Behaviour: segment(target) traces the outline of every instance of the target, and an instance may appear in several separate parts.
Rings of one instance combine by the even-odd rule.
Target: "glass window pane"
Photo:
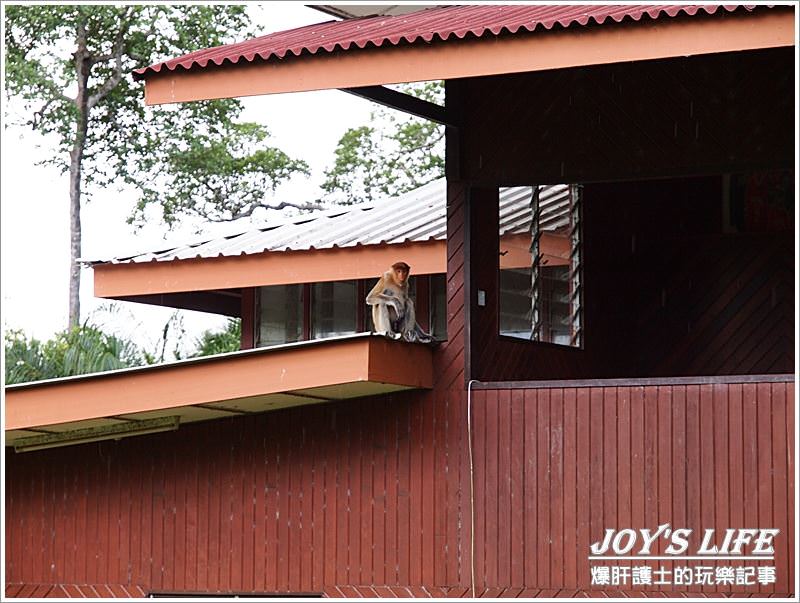
[[[330,282],[316,283],[312,286],[311,337],[315,339],[356,333],[356,307],[357,285],[356,281],[341,281],[339,282]]]
[[[534,196],[535,188],[500,189],[500,257],[499,326],[500,334],[525,339],[581,347],[581,329],[582,299],[581,290],[580,203],[579,190],[576,186],[556,185],[540,187],[538,196]]]
[[[500,270],[500,295],[499,322],[501,334],[530,340],[531,332],[531,308],[530,289],[531,283],[530,268],[520,268]]]
[[[260,288],[259,321],[259,340],[257,345],[261,347],[300,341],[303,337],[303,285],[279,285]]]

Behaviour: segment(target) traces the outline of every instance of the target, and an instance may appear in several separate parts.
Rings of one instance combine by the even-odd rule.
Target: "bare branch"
[[[88,109],[93,108],[97,103],[103,99],[118,85],[122,78],[122,65],[121,54],[116,57],[116,64],[113,75],[106,80],[95,93],[90,96],[87,102]]]
[[[28,123],[34,130],[38,129],[44,119],[44,117],[48,110],[55,100],[56,99],[50,98],[45,103],[39,111],[34,111],[32,119]]]
[[[116,58],[116,53],[112,53],[110,54],[106,54],[102,55],[94,56],[90,59],[90,65],[94,66],[93,65],[109,61]]]
[[[77,99],[68,96],[61,91],[57,83],[51,79],[43,76],[40,81],[42,86],[47,89],[52,98],[47,102],[47,106],[56,100],[59,100],[73,104],[77,102]]]
[[[221,191],[211,185],[207,177],[202,179],[196,178],[197,181],[201,184],[209,191],[213,198],[215,203],[222,204],[223,198]]]
[[[121,25],[115,37],[113,52],[107,54],[94,56],[90,57],[89,66],[109,61],[113,59],[116,60],[121,56],[121,51],[123,47],[124,39],[129,29],[131,24],[129,19],[131,7],[128,7],[122,19]]]
[[[250,217],[257,209],[276,210],[280,210],[288,208],[293,208],[305,211],[312,210],[318,210],[326,208],[323,205],[313,202],[296,203],[292,202],[283,201],[275,205],[271,205],[267,203],[261,203],[252,205],[248,210],[239,212],[230,218],[210,218],[215,222],[231,222],[246,217]]]
[[[128,57],[137,62],[142,63],[146,61],[146,58],[142,55],[130,51],[127,53]]]

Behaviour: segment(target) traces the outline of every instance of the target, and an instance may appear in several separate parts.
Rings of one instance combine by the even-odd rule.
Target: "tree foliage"
[[[42,342],[34,338],[28,338],[21,330],[13,330],[5,332],[5,381],[9,384],[80,375],[136,366],[151,363],[153,359],[131,342],[106,333],[96,326],[85,324],[58,333],[50,340]]]
[[[322,186],[327,199],[343,204],[349,204],[370,201],[382,196],[393,195],[412,190],[444,175],[444,127],[436,123],[381,107],[371,113],[369,125],[348,129],[338,142],[333,165],[325,172],[326,179]],[[443,82],[435,81],[401,86],[400,90],[428,101],[441,104],[444,96]]]
[[[197,350],[191,357],[196,357],[233,352],[240,350],[241,338],[241,319],[230,318],[224,330],[218,331],[206,330],[196,341]]]
[[[67,172],[76,138],[76,123],[81,116],[81,100],[86,104],[88,127],[83,144],[82,184],[102,187],[126,181],[148,191],[152,174],[140,166],[151,167],[153,155],[165,160],[181,149],[181,144],[219,143],[232,141],[241,145],[249,140],[255,124],[243,127],[235,122],[242,111],[237,100],[207,101],[148,108],[144,106],[144,83],[132,80],[132,70],[181,53],[230,42],[248,32],[249,23],[244,6],[165,5],[119,6],[98,4],[89,5],[15,5],[6,7],[6,94],[24,100],[25,112],[20,121],[46,134],[53,134],[58,151],[42,160]],[[85,100],[74,94],[79,83],[78,60],[86,78]],[[181,161],[163,163],[170,174],[180,175]],[[249,165],[262,169],[261,163],[256,159]]]
[[[51,164],[70,174],[71,235],[70,324],[78,325],[78,287],[80,273],[75,261],[81,252],[80,208],[82,196],[112,186],[132,185],[141,191],[141,199],[130,221],[142,224],[147,218],[145,210],[150,205],[158,206],[163,220],[172,226],[182,215],[191,214],[214,220],[227,220],[252,213],[259,205],[270,207],[268,193],[295,172],[307,173],[306,165],[267,145],[268,130],[256,124],[240,122],[241,104],[236,100],[206,101],[148,108],[144,106],[143,82],[133,81],[131,70],[191,51],[226,43],[251,33],[245,6],[187,4],[118,5],[105,2],[81,5],[11,5],[6,8],[5,41],[6,95],[21,101],[23,109],[17,123],[32,127],[52,139],[56,152],[43,154],[42,164]],[[113,202],[114,196],[104,194],[103,201]]]
[[[150,185],[141,187],[143,192],[131,221],[141,225],[147,220],[146,209],[149,205],[161,207],[163,220],[168,224],[173,224],[178,216],[193,215],[215,221],[228,221],[250,216],[259,208],[280,209],[288,204],[272,204],[269,199],[276,186],[296,173],[309,174],[306,162],[293,159],[280,150],[264,145],[269,134],[265,127],[254,123],[231,123],[225,132],[214,134],[182,131],[178,138],[164,141],[158,150],[142,157],[139,168],[150,175]]]
[[[175,331],[178,338],[173,354],[176,360],[233,352],[240,350],[241,332],[241,319],[230,319],[222,330],[206,330],[194,341],[194,350],[187,354],[179,349],[185,332],[177,314],[173,314],[164,326],[162,336],[150,352],[123,336],[113,335],[96,324],[87,323],[57,333],[49,340],[43,341],[27,336],[22,330],[6,330],[4,339],[6,384],[11,384],[88,374],[165,362],[169,331]]]

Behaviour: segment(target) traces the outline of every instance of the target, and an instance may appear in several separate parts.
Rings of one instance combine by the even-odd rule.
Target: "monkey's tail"
[[[422,329],[418,323],[417,323],[411,333],[413,333],[413,340],[422,343],[431,343],[433,340],[433,336]]]

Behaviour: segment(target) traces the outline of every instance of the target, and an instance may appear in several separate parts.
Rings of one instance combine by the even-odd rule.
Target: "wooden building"
[[[140,70],[148,104],[337,87],[443,123],[447,127],[446,240],[223,254],[188,254],[163,261],[127,261],[95,266],[97,295],[226,312],[249,321],[242,352],[205,359],[6,388],[6,435],[17,447],[6,449],[6,595],[13,596],[208,594],[305,594],[309,596],[755,596],[795,597],[795,483],[794,268],[795,6],[451,6],[398,16],[347,19],[202,51]],[[443,274],[446,340],[430,348],[356,333],[258,348],[261,288],[370,279],[399,258],[421,275]],[[568,186],[566,252],[553,301],[563,333],[544,335],[550,311],[544,283],[554,265],[533,261],[524,277],[530,279],[529,336],[505,332],[500,188]],[[670,556],[669,539],[657,539],[648,559],[592,560],[590,547],[610,529],[655,529],[692,529],[689,550],[695,552],[705,531],[745,528],[778,529],[770,558],[711,560]],[[387,83],[444,79],[445,107],[423,103],[383,87]],[[547,253],[541,202],[531,195],[531,244]],[[725,566],[751,583],[674,578],[687,567],[691,576],[725,576]],[[664,584],[641,582],[644,567],[672,578]],[[601,566],[626,568],[604,581]],[[309,329],[311,306],[295,322]]]

